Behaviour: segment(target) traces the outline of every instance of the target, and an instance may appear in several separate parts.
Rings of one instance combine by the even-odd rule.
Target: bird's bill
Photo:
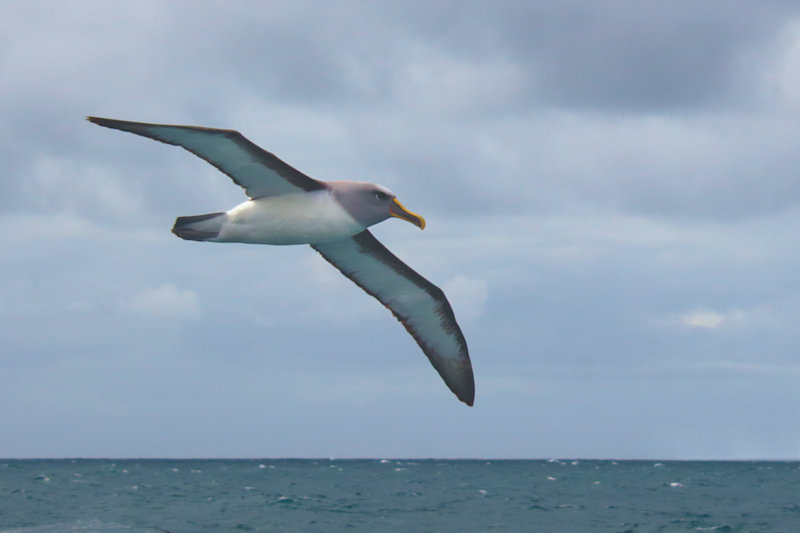
[[[409,222],[421,228],[419,229],[424,229],[426,224],[424,218],[408,210],[395,198],[392,202],[390,209],[391,216],[396,217]]]

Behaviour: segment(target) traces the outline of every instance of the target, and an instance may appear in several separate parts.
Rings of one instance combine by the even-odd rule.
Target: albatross
[[[184,148],[217,168],[245,190],[248,199],[228,211],[178,217],[171,231],[183,240],[283,245],[308,244],[344,275],[390,310],[415,340],[451,391],[463,402],[471,406],[474,400],[474,380],[467,344],[444,292],[403,262],[379,242],[367,228],[392,217],[404,220],[424,229],[426,220],[404,207],[389,189],[376,184],[353,181],[322,181],[311,178],[250,141],[237,131],[202,127],[143,123],[87,116],[89,121],[98,125],[128,132]]]

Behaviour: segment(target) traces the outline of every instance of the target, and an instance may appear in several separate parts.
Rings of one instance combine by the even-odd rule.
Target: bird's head
[[[367,227],[392,217],[400,218],[424,229],[425,225],[424,218],[406,209],[397,199],[394,193],[382,186],[370,183],[348,181],[328,182],[336,199],[355,220]]]

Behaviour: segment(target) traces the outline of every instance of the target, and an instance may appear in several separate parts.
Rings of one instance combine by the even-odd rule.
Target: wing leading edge
[[[259,147],[234,130],[217,129],[191,126],[151,124],[95,117],[86,117],[89,121],[102,126],[132,133],[173,145],[180,146],[211,164],[227,175],[238,185],[244,188],[248,196],[253,199],[262,197],[316,190],[326,188],[325,184],[306,175],[281,160],[273,154]]]

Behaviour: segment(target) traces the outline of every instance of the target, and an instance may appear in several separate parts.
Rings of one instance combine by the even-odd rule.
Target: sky
[[[0,1],[0,158],[0,457],[270,457],[800,459],[800,7],[796,2],[694,1],[346,1]],[[169,232],[175,217],[227,210],[245,199],[243,191],[211,166],[181,149],[89,124],[86,115],[138,121],[231,128],[316,179],[372,181],[391,188],[407,208],[427,218],[426,230],[392,219],[372,228],[375,235],[409,265],[445,290],[469,345],[476,381],[475,406],[467,407],[452,395],[409,335],[391,314],[305,246],[280,247],[181,241]]]

